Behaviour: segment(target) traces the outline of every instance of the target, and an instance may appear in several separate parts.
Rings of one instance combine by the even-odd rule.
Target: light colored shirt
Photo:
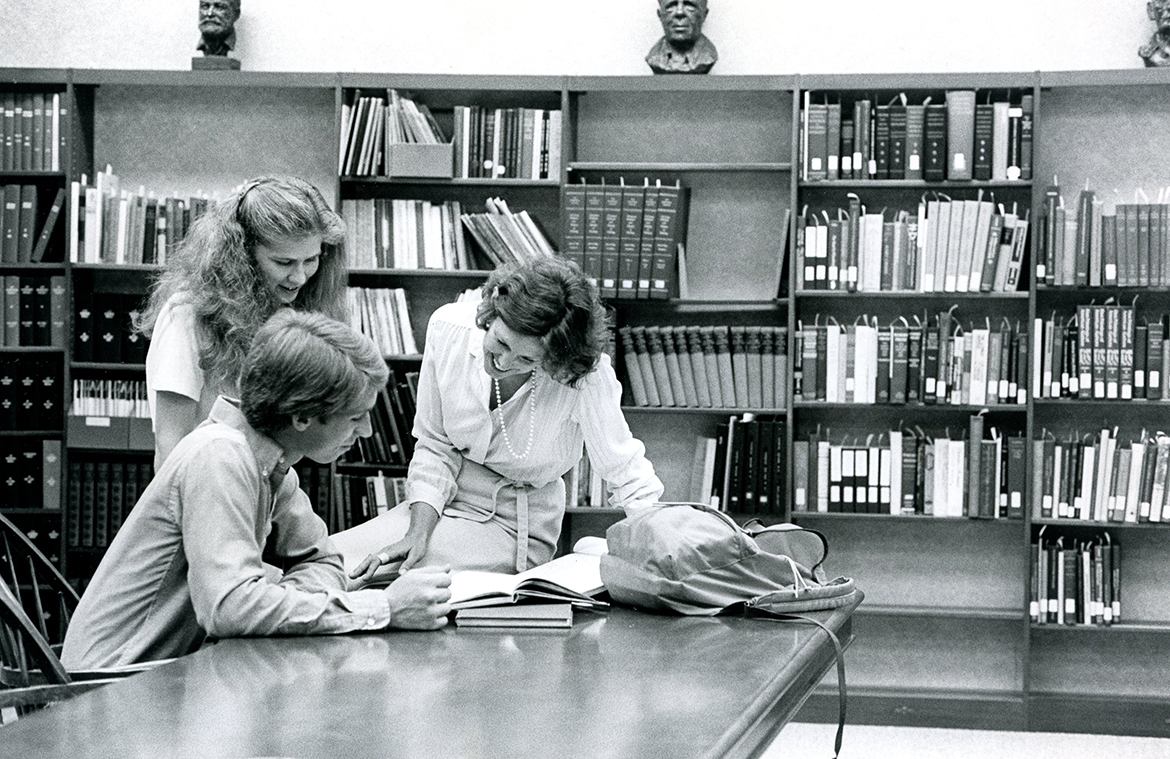
[[[198,403],[196,418],[201,421],[207,418],[219,394],[237,396],[236,388],[217,388],[206,382],[205,375],[200,365],[200,349],[194,309],[183,293],[177,293],[169,298],[157,316],[146,358],[146,383],[152,422],[156,420],[157,396],[158,391],[172,392],[194,400]]]
[[[347,592],[341,559],[293,471],[279,467],[283,452],[277,443],[251,428],[233,402],[220,398],[209,419],[180,442],[145,491],[112,542],[72,617],[61,658],[69,669],[112,666],[183,655],[197,649],[207,637],[289,634],[322,634],[386,628],[390,621],[389,602],[381,590]],[[274,579],[266,573],[262,559],[289,565],[282,577]]]
[[[520,454],[527,448],[530,428],[534,435],[528,456],[519,459],[507,448],[500,428],[499,413],[489,410],[493,382],[483,368],[483,331],[475,325],[476,303],[453,303],[437,309],[430,318],[420,376],[413,434],[417,441],[407,481],[408,500],[426,502],[441,513],[456,493],[456,479],[464,457],[487,467],[511,481],[541,487],[564,475],[580,460],[584,444],[593,466],[612,488],[611,503],[628,511],[658,501],[664,489],[645,453],[644,445],[633,437],[620,407],[621,388],[608,357],[603,354],[596,367],[573,388],[556,382],[539,369],[535,384],[529,381],[501,407],[513,449]]]

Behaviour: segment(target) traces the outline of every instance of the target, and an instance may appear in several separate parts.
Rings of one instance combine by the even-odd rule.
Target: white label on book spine
[[[920,156],[917,154],[911,154],[908,158],[908,169],[912,171],[916,171],[920,170],[921,166],[920,161]]]
[[[1038,263],[1036,267],[1036,276],[1038,280],[1045,278],[1046,274],[1046,268],[1045,264]]]
[[[827,157],[827,166],[828,170],[834,172],[838,171],[838,166],[839,162],[838,157],[839,156],[831,155]]]
[[[111,421],[110,417],[102,416],[88,416],[84,418],[86,427],[102,427],[107,428],[111,426]]]
[[[875,176],[877,173],[877,164],[876,159],[870,159],[868,165],[868,176]]]
[[[821,163],[821,159],[818,157],[810,157],[810,171],[820,171],[822,168]]]
[[[1150,370],[1147,383],[1148,389],[1156,389],[1160,387],[1160,371],[1156,370]]]
[[[967,166],[967,160],[964,152],[956,152],[953,157],[953,169],[956,171],[965,171]]]
[[[840,170],[844,173],[852,173],[852,158],[849,156],[842,156],[841,159],[841,165]]]
[[[1116,280],[1117,274],[1117,268],[1116,264],[1109,263],[1105,265],[1105,280]]]

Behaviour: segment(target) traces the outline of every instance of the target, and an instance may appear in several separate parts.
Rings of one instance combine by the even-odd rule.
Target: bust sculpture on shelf
[[[1147,11],[1149,18],[1155,22],[1157,29],[1148,42],[1139,48],[1138,52],[1147,67],[1161,67],[1170,66],[1170,0],[1148,0],[1147,5]]]
[[[236,38],[234,26],[240,15],[240,0],[199,0],[199,29],[201,33],[201,39],[197,49],[203,53],[203,57],[192,57],[192,69],[201,69],[234,70],[240,68],[239,60],[228,57],[228,53],[234,48]]]
[[[700,30],[708,14],[708,0],[658,0],[658,15],[665,34],[654,46],[646,57],[647,62],[655,74],[692,73],[707,74],[719,58],[715,46]]]

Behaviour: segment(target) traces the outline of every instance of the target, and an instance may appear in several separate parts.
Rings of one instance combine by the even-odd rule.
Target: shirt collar
[[[209,415],[208,422],[219,422],[242,432],[257,461],[263,476],[269,476],[275,471],[287,471],[288,465],[283,462],[284,452],[281,446],[269,437],[252,428],[239,407],[239,401],[222,395],[217,398]]]

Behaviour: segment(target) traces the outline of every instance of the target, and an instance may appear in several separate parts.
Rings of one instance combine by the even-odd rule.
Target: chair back
[[[80,599],[76,590],[18,526],[0,513],[0,574],[42,636],[52,645],[59,645],[63,642],[70,618]]]
[[[10,681],[4,685],[21,687],[48,683],[61,685],[70,683],[71,679],[47,640],[29,617],[19,599],[6,582],[0,578],[0,660]]]

